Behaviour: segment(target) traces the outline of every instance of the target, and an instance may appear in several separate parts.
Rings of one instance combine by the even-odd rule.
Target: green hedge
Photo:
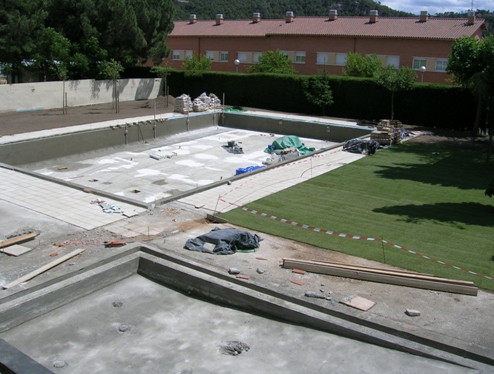
[[[293,113],[322,115],[322,109],[308,103],[303,91],[302,83],[309,76],[293,75],[224,73],[218,72],[206,72],[199,76],[186,76],[183,71],[175,71],[170,74],[168,81],[171,96],[179,96],[184,93],[194,98],[203,93],[215,93],[222,101],[224,93],[226,106],[251,107],[255,108]],[[471,129],[475,120],[476,104],[472,94],[467,90],[454,86],[416,83],[412,90],[395,93],[395,118],[407,124],[460,130]],[[326,116],[352,119],[358,121],[375,121],[391,117],[391,93],[378,85],[372,79],[337,76],[331,76],[331,86],[334,104],[326,109]]]

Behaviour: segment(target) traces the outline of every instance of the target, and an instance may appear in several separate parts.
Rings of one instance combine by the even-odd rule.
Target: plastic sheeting
[[[298,136],[292,136],[285,136],[277,139],[269,146],[263,151],[266,153],[271,153],[273,152],[277,154],[281,153],[284,149],[291,148],[296,148],[299,152],[300,155],[304,155],[308,153],[313,152],[317,149],[311,148],[305,146],[305,144],[301,142]]]
[[[343,147],[343,151],[346,151],[352,153],[356,153],[360,154],[365,153],[369,155],[374,154],[380,146],[379,142],[373,140],[357,139],[353,139],[345,143]]]
[[[262,239],[257,234],[253,235],[248,232],[231,228],[225,229],[220,229],[216,227],[208,233],[186,241],[184,248],[189,250],[219,255],[226,255],[233,254],[237,252],[253,252],[259,248],[259,244]],[[213,251],[205,247],[206,242],[215,245]]]
[[[236,170],[236,174],[234,175],[239,175],[245,173],[260,169],[266,167],[264,166],[249,166],[245,168],[237,168]]]

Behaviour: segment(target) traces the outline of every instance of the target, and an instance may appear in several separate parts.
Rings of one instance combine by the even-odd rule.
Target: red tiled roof
[[[296,17],[292,23],[286,23],[284,19],[274,20],[262,20],[256,24],[249,20],[223,20],[223,24],[217,26],[215,20],[198,21],[192,25],[187,21],[175,21],[175,27],[169,36],[176,37],[200,36],[223,37],[261,37],[277,35],[290,36],[315,36],[363,37],[398,38],[411,38],[453,40],[463,36],[473,36],[481,29],[485,28],[484,19],[476,19],[472,25],[467,25],[467,18],[430,18],[425,22],[420,22],[418,17],[378,17],[377,22],[369,23],[370,17],[349,17],[339,16],[335,21],[329,21],[327,17]]]

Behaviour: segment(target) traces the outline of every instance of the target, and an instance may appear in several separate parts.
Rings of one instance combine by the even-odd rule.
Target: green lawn
[[[483,194],[489,182],[494,176],[494,160],[488,167],[485,162],[485,152],[447,144],[426,144],[409,142],[387,149],[326,174],[249,204],[247,208],[314,227],[359,236],[380,238],[410,250],[458,267],[494,278],[494,199],[490,199]],[[354,240],[316,232],[293,226],[237,209],[221,215],[232,223],[257,231],[271,234],[377,261],[388,263],[397,266],[442,277],[474,281],[479,287],[494,290],[494,281],[443,265],[379,242]]]

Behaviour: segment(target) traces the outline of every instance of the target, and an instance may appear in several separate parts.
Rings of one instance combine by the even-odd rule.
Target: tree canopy
[[[288,74],[293,74],[296,72],[291,60],[288,57],[288,56],[278,50],[274,51],[267,51],[262,53],[259,57],[258,62],[254,65],[248,67],[247,72],[252,73],[265,73]]]
[[[411,68],[407,67],[402,67],[397,69],[392,66],[388,66],[388,67],[380,71],[376,79],[377,84],[385,88],[391,92],[391,120],[395,119],[394,118],[394,94],[399,91],[407,90],[411,89],[413,85],[417,78],[417,74]]]
[[[361,54],[355,53],[349,53],[346,60],[345,66],[343,69],[343,75],[347,76],[362,77],[372,78],[377,76],[382,69],[382,64],[380,60],[376,54],[362,56]]]
[[[48,75],[51,67],[64,63],[67,68],[68,75],[73,78],[96,77],[99,71],[98,64],[111,58],[125,67],[136,65],[142,60],[151,59],[156,65],[170,53],[166,43],[166,38],[173,28],[174,8],[172,0],[0,0],[0,61],[15,77],[17,81],[22,81],[22,69],[33,70],[44,78]]]
[[[484,129],[493,126],[494,122],[494,35],[491,35],[481,40],[471,37],[463,37],[454,41],[448,61],[447,72],[453,75],[453,81],[472,90],[479,103],[477,114],[477,118],[472,132],[476,133],[479,128]],[[486,122],[482,113],[485,113],[492,118]]]
[[[199,19],[214,19],[217,13],[223,13],[227,19],[251,19],[253,12],[260,12],[263,19],[284,19],[286,11],[293,11],[296,16],[327,16],[330,9],[336,9],[341,16],[361,16],[368,15],[370,10],[378,10],[380,15],[385,16],[411,16],[411,13],[394,10],[377,2],[370,0],[343,0],[336,2],[328,2],[325,0],[312,0],[296,1],[282,0],[260,1],[232,0],[211,0],[207,1],[199,0],[190,0],[186,1],[178,0],[173,0],[176,8],[176,20],[187,20],[190,14],[196,14]]]
[[[322,73],[323,74],[308,77],[303,83],[304,93],[308,101],[318,107],[322,107],[323,111],[323,117],[325,114],[325,107],[333,104],[333,98],[331,89],[329,84],[330,78],[328,74]]]

